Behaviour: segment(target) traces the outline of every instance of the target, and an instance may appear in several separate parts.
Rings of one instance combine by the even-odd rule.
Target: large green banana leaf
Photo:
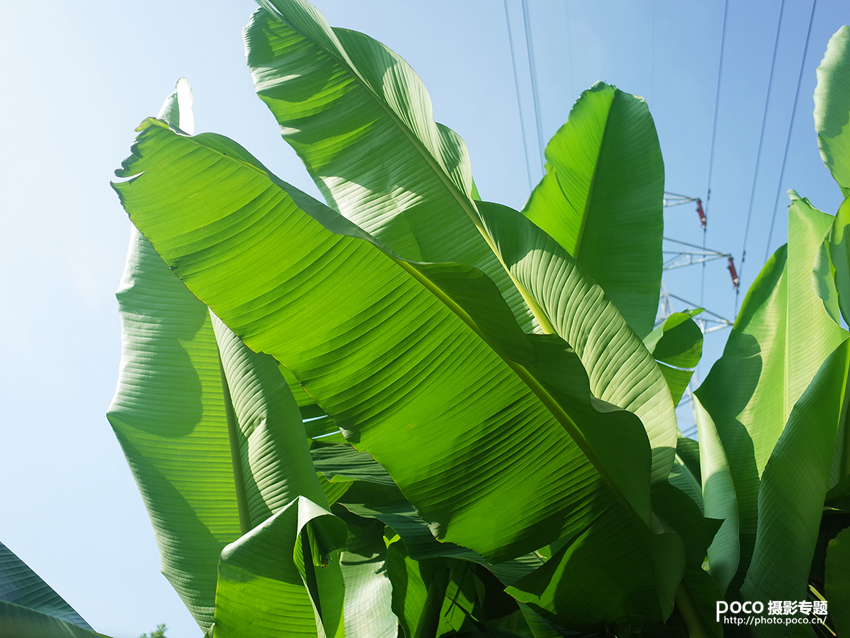
[[[570,112],[569,118],[546,146],[546,174],[531,194],[523,212],[564,247],[602,287],[634,330],[642,337],[652,330],[657,312],[662,270],[661,250],[663,227],[664,166],[653,120],[643,99],[623,92],[613,86],[599,82],[581,95]]]
[[[53,638],[59,636],[67,638],[101,636],[94,632],[88,623],[58,594],[27,565],[2,543],[0,543],[0,638]]]
[[[574,348],[589,376],[591,391],[595,397],[636,414],[642,421],[652,448],[652,483],[665,482],[674,462],[678,430],[673,402],[667,382],[660,368],[641,340],[625,321],[602,289],[558,243],[526,218],[508,207],[487,202],[478,202],[479,210],[485,229],[501,259],[519,285],[537,303],[539,316],[552,326],[552,330]]]
[[[0,638],[107,638],[107,637],[74,623],[63,620],[53,615],[41,612],[31,608],[0,600]]]
[[[850,128],[848,124],[850,120],[850,26],[842,26],[830,39],[825,55],[817,71],[818,80],[814,95],[815,106],[814,117],[821,157],[846,197],[850,195]]]
[[[712,418],[703,407],[698,398],[694,398],[694,408],[698,430],[703,510],[705,516],[724,521],[707,550],[710,573],[724,594],[737,572],[741,553],[740,547],[737,499],[735,486],[726,453]]]
[[[177,274],[252,350],[271,353],[284,364],[357,448],[371,453],[387,470],[439,537],[474,549],[492,561],[525,553],[562,535],[578,535],[600,518],[639,552],[648,537],[669,537],[672,551],[653,556],[653,571],[642,576],[653,582],[662,611],[668,613],[683,569],[675,535],[651,532],[649,497],[650,449],[641,423],[632,415],[591,397],[589,384],[579,359],[558,336],[524,336],[493,283],[469,265],[412,263],[397,257],[343,217],[269,174],[244,149],[223,137],[207,134],[191,138],[173,132],[160,122],[149,120],[142,124],[134,152],[117,174],[132,179],[114,185],[127,211]],[[581,333],[603,325],[608,347],[592,354],[598,357],[622,356],[632,339],[644,348],[610,302],[560,247],[514,210],[508,218],[551,242],[525,260],[517,251],[526,239],[509,226],[496,228],[502,210],[485,220],[515,276],[537,290],[555,324],[574,329],[573,342],[588,343]],[[585,303],[593,310],[583,321],[568,321],[570,306]],[[548,276],[563,283],[557,290],[545,282]],[[646,533],[629,534],[635,524]],[[635,576],[627,571],[618,585]]]
[[[758,528],[752,560],[741,592],[750,600],[805,600],[809,575],[815,550],[838,430],[847,408],[848,400],[847,386],[850,363],[850,340],[844,340],[826,360],[792,410],[787,424],[763,472],[758,502]],[[791,635],[787,627],[767,624],[757,627],[756,635],[784,637]],[[793,635],[810,635],[808,627],[797,627]]]
[[[265,10],[257,10],[245,30],[247,58],[258,94],[278,121],[282,136],[298,154],[329,204],[404,258],[418,260],[459,262],[477,267],[494,280],[523,327],[530,332],[532,315],[480,232],[472,198],[475,193],[467,149],[458,135],[433,121],[431,101],[419,77],[400,56],[363,34],[343,29],[332,29],[316,8],[303,0],[260,0]]]
[[[722,356],[715,364],[697,394],[716,427],[727,458],[736,493],[741,554],[734,588],[739,587],[749,565],[756,534],[759,485],[763,471],[796,403],[826,359],[848,335],[825,310],[813,284],[813,268],[824,238],[834,218],[814,208],[792,191],[792,202],[789,212],[789,242],[770,259],[754,283],[745,299]]]
[[[495,282],[524,331],[529,332],[528,308],[545,331],[557,333],[576,349],[591,377],[591,389],[598,397],[640,415],[653,447],[653,481],[665,480],[673,462],[676,434],[674,407],[662,388],[662,375],[619,318],[615,323],[626,348],[609,350],[617,355],[598,358],[594,354],[611,345],[607,339],[598,344],[592,331],[573,330],[567,338],[568,325],[551,320],[527,281],[520,283],[515,267],[504,270],[507,255],[493,252],[495,241],[482,218],[490,205],[476,201],[466,149],[460,137],[432,121],[430,101],[420,79],[399,56],[365,35],[341,29],[331,29],[318,11],[304,0],[272,0],[260,2],[268,11],[257,11],[245,31],[246,49],[257,92],[276,117],[284,138],[294,147],[331,205],[404,258],[462,263],[479,268]],[[544,236],[514,222],[523,238],[522,249],[536,250],[548,242]],[[641,139],[655,135],[651,120],[642,114],[628,121],[639,126]],[[645,158],[656,186],[661,158]],[[616,392],[607,383],[614,377],[619,377]],[[660,225],[656,250],[660,267]],[[635,362],[625,363],[635,353]]]
[[[84,619],[60,596],[27,565],[2,543],[0,543],[0,600],[43,613],[88,630],[92,629]],[[0,616],[0,626],[2,626],[2,616]]]
[[[123,330],[123,357],[119,385],[108,416],[128,460],[150,514],[161,553],[163,574],[170,580],[201,627],[206,629],[213,623],[218,561],[222,549],[302,495],[326,508],[327,502],[314,470],[300,413],[273,358],[251,352],[185,287],[139,233],[134,231],[122,284],[118,294]],[[185,80],[167,101],[160,116],[176,118],[182,129],[191,129],[190,91]]]

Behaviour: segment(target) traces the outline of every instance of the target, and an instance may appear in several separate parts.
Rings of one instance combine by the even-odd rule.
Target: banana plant
[[[119,297],[124,339],[121,375],[109,417],[150,513],[166,574],[207,636],[403,636],[724,635],[714,611],[721,600],[800,600],[805,596],[825,501],[838,512],[847,498],[846,391],[850,341],[838,318],[850,299],[846,228],[850,207],[832,218],[793,194],[787,246],[776,253],[750,291],[723,355],[697,394],[700,445],[679,436],[674,408],[701,354],[702,337],[689,311],[653,327],[660,286],[663,164],[652,118],[643,100],[600,82],[583,94],[546,149],[546,174],[521,212],[485,200],[476,189],[465,144],[454,131],[433,121],[430,100],[420,79],[400,56],[364,34],[330,27],[315,7],[303,0],[261,0],[243,35],[255,90],[326,199],[320,203],[272,173],[236,142],[210,132],[195,136],[189,83],[182,79],[157,117],[145,120],[114,187],[135,228]],[[822,154],[845,189],[842,113],[846,116],[846,31],[830,43],[828,79],[819,126]],[[826,575],[840,573],[847,549],[839,541],[830,546]],[[832,576],[825,590],[841,592],[845,580]]]
[[[151,514],[163,558],[163,569],[205,631],[227,636],[244,631],[316,635],[440,635],[449,631],[595,631],[608,625],[661,627],[680,603],[676,618],[704,631],[691,599],[706,593],[697,566],[716,526],[693,508],[670,507],[688,498],[666,482],[676,457],[677,429],[669,382],[642,340],[649,322],[630,300],[613,300],[564,246],[532,221],[541,194],[531,199],[526,214],[480,200],[460,136],[430,119],[430,101],[418,78],[400,57],[366,36],[331,27],[305,2],[275,2],[256,12],[245,32],[248,61],[258,91],[329,201],[325,206],[273,175],[236,142],[209,133],[191,137],[190,90],[182,81],[157,118],[146,120],[114,187],[137,229],[119,296],[126,339],[121,381],[109,415]],[[635,164],[652,174],[649,190],[641,179],[621,188],[622,209],[632,200],[659,246],[663,167],[651,118],[642,100],[598,84],[575,107],[595,136],[581,170],[598,162],[600,177],[611,181]],[[582,257],[589,263],[603,262],[606,248],[596,232],[605,197],[592,189],[572,215],[583,230]],[[657,299],[658,273],[648,269],[642,297]],[[570,161],[553,145],[553,169],[567,173]],[[677,530],[703,529],[696,547]],[[366,591],[382,591],[388,607],[370,601]],[[548,199],[566,196],[543,184]],[[637,143],[628,133],[633,124],[642,132]]]
[[[824,556],[828,541],[844,527],[850,527],[850,509],[846,500],[850,455],[847,421],[850,342],[846,328],[848,290],[847,228],[850,205],[846,199],[835,216],[820,211],[794,191],[790,191],[788,243],[775,252],[750,289],[724,351],[696,395],[705,515],[725,520],[708,551],[709,569],[730,600],[769,601],[800,601],[824,595]],[[819,70],[815,101],[815,125],[823,160],[845,195],[850,148],[844,126],[850,114],[850,28],[844,26],[831,39]],[[752,631],[757,636],[812,635],[811,626],[762,624]],[[840,582],[838,563],[850,570],[842,548],[831,553],[831,578]],[[836,597],[828,602],[838,611],[850,602],[839,586]],[[840,631],[847,631],[844,616],[837,615],[831,620]],[[826,581],[825,588],[831,594],[835,586]]]

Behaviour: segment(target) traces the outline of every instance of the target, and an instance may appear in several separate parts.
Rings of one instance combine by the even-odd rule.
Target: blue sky
[[[277,134],[275,122],[255,95],[244,61],[240,32],[255,6],[248,0],[211,4],[193,0],[122,3],[86,0],[71,4],[48,0],[35,11],[22,2],[0,4],[0,115],[5,125],[0,153],[0,393],[2,440],[0,447],[0,538],[60,592],[97,630],[112,636],[133,638],[165,622],[172,638],[201,635],[159,571],[152,530],[125,462],[104,415],[114,390],[121,352],[115,296],[129,236],[129,224],[108,184],[143,118],[154,114],[181,75],[194,86],[197,131],[215,131],[235,138],[286,181],[316,193],[301,165]],[[655,119],[665,159],[668,190],[706,199],[724,10],[721,0],[528,0],[543,138],[548,139],[565,120],[579,93],[601,79],[646,98]],[[508,0],[521,97],[518,103],[502,0],[433,0],[426,4],[400,0],[318,1],[330,24],[366,32],[402,54],[421,75],[433,98],[435,118],[456,130],[469,145],[476,182],[483,197],[521,208],[529,190],[528,171],[536,181],[541,173],[520,0]],[[815,72],[830,35],[850,20],[850,5],[841,0],[819,0],[816,9],[783,182],[779,177],[812,4],[806,0],[786,1],[741,285],[749,286],[770,251],[785,242],[785,196],[781,198],[771,243],[766,242],[776,193],[793,187],[824,211],[835,213],[841,194],[819,159],[811,117]],[[718,106],[707,245],[740,260],[781,0],[730,2]],[[736,302],[723,261],[706,266],[704,300],[708,308],[731,319]],[[666,211],[666,235],[701,245],[704,238],[692,206]],[[671,292],[699,302],[700,272],[685,268],[667,279]],[[707,341],[707,359],[719,357],[727,332],[721,330]],[[528,164],[523,150],[522,125],[529,145]]]

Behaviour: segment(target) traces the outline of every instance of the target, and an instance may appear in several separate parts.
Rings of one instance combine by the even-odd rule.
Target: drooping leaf
[[[36,611],[93,632],[89,624],[58,594],[27,565],[2,543],[0,543],[0,600]],[[5,624],[0,610],[0,628]]]
[[[829,606],[830,615],[840,635],[850,633],[850,527],[839,533],[834,539],[829,542],[826,560],[826,596]]]
[[[688,495],[701,511],[704,511],[704,503],[698,474],[693,474],[678,453],[675,462],[668,477],[669,483],[684,493]]]
[[[438,537],[470,547],[493,561],[523,554],[540,543],[583,530],[614,502],[619,503],[612,530],[638,548],[664,534],[633,534],[650,520],[648,495],[650,451],[642,425],[633,415],[591,397],[589,383],[578,358],[558,336],[526,337],[515,323],[500,325],[492,316],[509,316],[495,286],[479,271],[462,265],[413,263],[400,259],[339,215],[271,175],[243,149],[228,139],[208,134],[190,138],[176,134],[159,122],[148,120],[119,176],[134,178],[115,185],[127,210],[186,284],[252,349],[271,353],[288,368],[359,450],[366,450],[386,468]],[[675,551],[656,552],[650,548],[662,611],[672,598],[682,570]],[[616,321],[624,322],[599,290],[592,299]],[[542,232],[514,211],[514,216],[537,233]],[[517,459],[514,449],[530,451]],[[324,299],[323,304],[305,303],[309,299]],[[627,326],[624,331],[643,347]]]
[[[830,38],[825,55],[817,71],[818,80],[814,95],[815,107],[814,114],[815,124],[821,156],[824,162],[846,197],[850,195],[850,115],[850,27],[844,25]]]
[[[719,638],[723,638],[723,626],[717,621],[715,613],[717,601],[723,600],[723,595],[715,581],[703,569],[703,563],[706,557],[707,549],[712,542],[723,521],[704,517],[694,501],[672,484],[659,483],[653,486],[653,501],[655,510],[664,521],[678,532],[683,541],[685,552],[685,571],[682,586],[677,593],[677,606],[681,614],[691,614],[690,621],[701,626],[706,634]],[[688,602],[683,605],[682,598],[687,598]]]
[[[262,523],[223,549],[219,563],[215,605],[215,635],[220,638],[241,637],[247,633],[256,638],[287,636],[325,636],[329,638],[344,636],[343,605],[344,586],[337,553],[329,559],[321,555],[345,544],[346,524],[304,497],[298,497]],[[324,537],[314,525],[323,518]]]
[[[692,318],[701,313],[703,309],[696,309],[671,314],[647,336],[643,340],[647,348],[657,360],[672,366],[683,368],[694,368],[698,364],[702,354],[703,336],[701,331]]]
[[[459,262],[477,267],[495,281],[524,330],[531,331],[531,316],[520,294],[479,231],[468,151],[458,135],[433,121],[431,101],[419,77],[400,56],[364,34],[342,29],[332,29],[317,9],[304,0],[260,0],[265,10],[256,11],[245,31],[247,59],[259,97],[266,103],[280,126],[282,136],[298,154],[329,204],[402,257],[420,261]]]
[[[824,361],[846,337],[847,333],[827,313],[813,286],[813,270],[817,253],[834,218],[816,209],[791,191],[792,201],[789,213],[789,244],[777,251],[761,272],[746,297],[721,358],[715,364],[697,394],[715,424],[727,457],[736,493],[739,517],[741,551],[736,588],[740,585],[749,562],[755,538],[759,481],[775,445],[781,435],[792,409]]]
[[[700,451],[700,447],[698,442],[692,439],[680,435],[677,442],[677,454],[681,459],[683,463],[691,473],[695,476],[696,480],[701,482]]]
[[[243,531],[249,531],[301,495],[322,507],[327,506],[317,477],[298,407],[274,359],[267,355],[251,352],[217,317],[213,317],[213,326],[221,362],[226,404],[228,415],[231,453],[237,455],[233,462],[236,486],[245,494],[238,500],[245,503]]]
[[[662,267],[661,253],[663,217],[664,166],[653,120],[643,99],[623,92],[613,86],[600,82],[583,93],[571,110],[568,122],[555,134],[546,147],[546,175],[534,190],[522,212],[561,244],[602,287],[632,328],[642,337],[652,330],[659,299]]]
[[[840,206],[826,241],[827,253],[831,267],[828,273],[824,272],[822,277],[818,277],[818,280],[833,281],[841,314],[845,321],[850,317],[850,233],[848,233],[848,224],[850,224],[850,198],[846,198]],[[826,307],[829,301],[827,292],[827,299],[821,296]],[[833,312],[833,319],[838,322]]]
[[[392,611],[392,585],[387,572],[387,548],[384,536],[384,525],[380,521],[347,517],[348,536],[345,549],[340,555],[340,565],[345,585],[345,598],[344,613],[346,638],[397,638],[399,623]]]
[[[406,636],[434,636],[441,635],[440,629],[450,629],[442,622],[441,613],[446,596],[450,571],[444,562],[439,560],[419,561],[410,558],[403,543],[396,542],[389,545],[387,554],[388,575],[392,583],[392,610],[398,618]]]
[[[0,638],[109,638],[92,630],[83,628],[79,625],[39,611],[31,608],[0,600]]]
[[[701,309],[674,313],[668,317],[648,335],[643,340],[648,349],[659,363],[660,368],[670,388],[674,404],[678,405],[693,375],[693,370],[699,362],[702,354],[703,334],[692,318],[703,311]]]
[[[680,435],[677,441],[677,449],[675,462],[668,477],[669,483],[688,495],[703,513],[704,511],[699,456],[699,445],[696,441]]]
[[[740,557],[739,519],[735,486],[725,451],[715,425],[711,417],[705,410],[697,397],[694,398],[694,407],[700,442],[700,459],[701,481],[703,493],[704,516],[723,521],[712,542],[707,549],[709,572],[724,594],[738,570]]]
[[[150,515],[161,553],[162,569],[203,629],[212,626],[217,566],[221,550],[301,494],[323,504],[324,495],[313,467],[300,414],[274,359],[249,351],[227,328],[212,318],[207,307],[186,289],[141,234],[134,230],[123,280],[118,295],[123,327],[123,354],[120,382],[108,416],[126,456]],[[162,116],[179,117],[182,130],[187,128],[188,83],[183,80],[163,108]]]
[[[825,361],[807,389],[792,410],[788,423],[773,452],[763,473],[760,492],[758,529],[753,556],[742,591],[750,600],[804,600],[807,592],[807,583],[820,525],[824,499],[827,492],[832,455],[840,422],[848,402],[847,386],[850,363],[850,341],[845,339]],[[758,636],[787,636],[785,627],[765,626],[758,629]]]

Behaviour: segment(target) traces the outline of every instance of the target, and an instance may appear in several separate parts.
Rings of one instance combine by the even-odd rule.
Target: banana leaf
[[[162,569],[204,631],[213,625],[219,556],[224,548],[275,515],[300,495],[324,507],[328,505],[313,466],[301,414],[273,358],[249,351],[174,275],[142,235],[134,229],[126,268],[118,296],[122,319],[123,345],[121,376],[108,417],[121,444],[149,512],[161,554]],[[160,112],[183,130],[191,129],[191,89],[183,79]]]
[[[342,29],[332,29],[314,6],[302,0],[264,0],[245,30],[246,51],[257,93],[274,114],[284,138],[299,155],[330,205],[403,258],[460,263],[477,267],[495,282],[523,331],[530,332],[533,318],[543,332],[558,333],[578,352],[591,377],[592,391],[604,400],[638,414],[644,422],[653,448],[653,481],[665,480],[673,462],[676,434],[674,406],[664,394],[662,372],[652,363],[621,320],[615,322],[619,340],[631,343],[611,350],[619,356],[599,358],[596,353],[611,345],[607,334],[596,344],[593,331],[570,330],[571,321],[556,325],[541,307],[543,301],[512,267],[505,272],[506,254],[500,254],[484,219],[492,205],[477,200],[465,145],[455,133],[433,122],[430,100],[420,79],[397,54],[365,35]],[[610,168],[611,179],[624,170],[633,173],[637,164],[651,174],[652,185],[645,194],[632,185],[633,202],[652,223],[652,239],[644,250],[655,251],[660,279],[660,210],[664,176],[657,144],[643,157],[634,145],[655,137],[654,125],[643,107],[618,96],[617,104],[625,100],[623,119],[614,115],[618,129],[633,127],[638,132],[621,144],[630,147],[629,169]],[[536,251],[547,242],[544,236],[513,220],[508,226],[524,238],[523,250]],[[654,316],[659,286],[656,280],[649,323]],[[609,389],[608,380],[618,376],[618,390]],[[635,361],[626,363],[637,350]]]
[[[652,330],[659,301],[662,266],[661,252],[663,221],[664,166],[653,120],[643,99],[626,93],[608,84],[599,82],[580,96],[571,110],[567,123],[555,134],[546,147],[546,175],[535,188],[522,212],[566,249],[600,285],[633,329],[643,338]]]
[[[850,196],[850,132],[847,125],[850,120],[850,27],[844,25],[830,38],[825,55],[817,71],[817,83],[814,95],[815,107],[814,113],[815,127],[818,137],[818,144],[823,161],[840,187],[845,197]]]
[[[285,365],[359,450],[366,450],[385,468],[439,538],[472,548],[493,562],[521,555],[562,535],[574,536],[603,516],[605,526],[638,548],[661,537],[665,552],[650,551],[654,570],[625,576],[647,579],[656,592],[658,616],[669,614],[683,568],[680,542],[675,534],[649,529],[650,448],[642,425],[634,416],[593,397],[579,357],[557,336],[525,336],[492,282],[478,270],[464,265],[415,263],[400,258],[341,216],[268,173],[244,148],[211,133],[189,138],[152,119],[142,124],[134,151],[117,175],[130,179],[114,185],[127,211],[182,280],[255,352],[268,352]],[[561,249],[550,246],[552,273],[573,274],[570,289],[586,290],[597,314],[625,324],[611,304]],[[533,268],[518,258],[511,260],[520,278],[532,276]],[[567,321],[563,298],[550,308],[559,325]],[[509,219],[540,232],[515,211]],[[623,348],[637,338],[627,327]],[[509,255],[504,235],[502,256]]]
[[[403,257],[411,260],[458,262],[474,266],[486,273],[497,285],[524,330],[531,331],[532,317],[522,298],[480,232],[473,199],[476,195],[466,145],[452,130],[433,122],[431,101],[420,78],[400,56],[362,33],[330,27],[318,10],[304,0],[262,0],[244,33],[248,64],[258,93],[277,120],[283,137],[299,155],[328,204]]]
[[[69,638],[99,636],[83,618],[58,594],[25,563],[2,543],[0,543],[0,638],[53,638],[59,636]]]
[[[752,561],[741,592],[750,600],[805,600],[809,577],[820,525],[824,499],[827,492],[832,455],[839,426],[847,407],[848,399],[847,387],[850,364],[850,340],[844,340],[825,361],[808,388],[797,403],[763,473],[759,495],[758,529]],[[789,636],[788,628],[776,625],[760,625],[755,632],[757,636]],[[801,628],[795,628],[800,636],[808,634]]]
[[[740,559],[733,589],[739,588],[750,562],[758,523],[758,503],[760,479],[771,454],[785,427],[792,410],[826,359],[847,336],[847,332],[839,326],[826,310],[813,285],[813,270],[822,242],[834,218],[816,209],[791,190],[792,203],[789,212],[789,243],[774,254],[757,278],[745,299],[721,358],[715,363],[705,381],[696,393],[715,426],[726,455],[737,499],[740,546]]]

